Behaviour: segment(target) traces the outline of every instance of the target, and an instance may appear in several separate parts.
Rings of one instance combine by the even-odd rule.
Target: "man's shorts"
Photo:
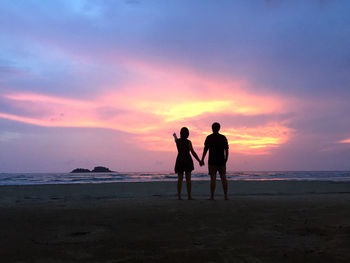
[[[226,165],[208,165],[209,174],[212,175],[216,175],[216,174],[218,171],[220,175],[225,175],[226,173]]]

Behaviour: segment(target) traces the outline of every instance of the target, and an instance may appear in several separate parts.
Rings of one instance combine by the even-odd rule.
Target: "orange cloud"
[[[223,127],[221,133],[227,137],[230,147],[230,151],[243,154],[247,154],[262,155],[269,154],[271,149],[279,146],[287,142],[292,135],[293,130],[281,124],[275,123],[269,123],[265,125],[252,128],[242,127],[236,128],[228,127]],[[147,149],[157,151],[176,151],[176,147],[172,137],[172,133],[169,129],[165,130],[160,129],[155,133],[138,136],[136,138],[138,143]],[[194,127],[188,126],[190,133],[189,139],[191,140],[194,147],[195,148],[201,151],[203,149],[206,136],[210,134],[210,127],[206,127],[204,124],[199,127]],[[182,127],[182,125],[178,125],[176,127]]]
[[[340,143],[350,143],[350,138],[349,139],[345,139],[338,142]]]
[[[286,143],[292,134],[293,130],[283,125],[276,123],[269,123],[264,126],[260,126],[252,128],[240,127],[242,128],[230,128],[228,132],[224,133],[227,137],[232,150],[237,152],[253,154],[267,154],[269,148],[277,147],[282,144]]]
[[[192,120],[202,118],[209,114],[218,116],[223,115],[245,115],[243,116],[281,113],[285,112],[287,100],[283,98],[266,94],[262,95],[252,94],[245,91],[247,84],[241,81],[224,80],[209,76],[199,76],[190,70],[179,67],[163,67],[153,64],[131,60],[124,63],[140,78],[129,82],[120,87],[111,86],[107,91],[94,97],[91,101],[54,96],[35,93],[15,93],[2,95],[5,99],[16,107],[29,113],[34,106],[43,113],[39,117],[32,114],[23,115],[9,114],[4,112],[0,113],[0,117],[36,125],[55,127],[90,127],[114,129],[134,134],[140,144],[150,150],[175,151],[171,135],[174,129],[183,126],[190,126]],[[225,128],[225,134],[228,138],[233,150],[242,153],[251,153],[266,154],[270,148],[276,147],[284,143],[288,140],[291,130],[281,123],[275,123],[253,128],[240,127]],[[206,135],[202,131],[207,129],[206,124],[199,123],[194,127],[189,127],[191,132],[191,139],[195,147],[202,147]]]
[[[264,114],[284,111],[286,103],[283,98],[270,95],[255,95],[245,91],[248,85],[243,81],[224,80],[217,77],[199,75],[187,68],[170,65],[160,65],[154,62],[150,63],[127,58],[124,63],[136,74],[144,77],[137,84],[133,83],[127,85],[115,94],[114,98],[119,97],[121,94],[129,98],[127,101],[132,104],[134,108],[148,111],[162,116],[166,116],[169,120],[173,120],[201,115],[202,113],[219,112],[234,113],[246,115]]]

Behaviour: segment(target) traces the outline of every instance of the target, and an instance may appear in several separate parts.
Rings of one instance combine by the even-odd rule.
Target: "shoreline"
[[[109,183],[120,183],[143,182],[172,182],[177,181],[177,175],[169,172],[161,173],[162,172],[148,173],[143,172],[141,173],[64,173],[43,173],[11,174],[0,174],[0,185],[32,185],[55,184]],[[307,172],[295,171],[278,172],[274,171],[265,171],[261,172],[228,172],[227,177],[228,181],[315,181],[350,182],[350,171],[334,171],[326,172],[322,171],[318,172],[314,171]],[[206,173],[192,173],[192,181],[206,181],[210,180],[210,176]]]

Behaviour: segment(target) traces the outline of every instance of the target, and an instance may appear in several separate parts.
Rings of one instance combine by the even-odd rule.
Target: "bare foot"
[[[229,199],[226,195],[225,200],[229,200]]]
[[[180,197],[178,197],[178,200],[182,200],[182,198]]]
[[[215,198],[211,197],[207,200],[215,200],[213,199]]]

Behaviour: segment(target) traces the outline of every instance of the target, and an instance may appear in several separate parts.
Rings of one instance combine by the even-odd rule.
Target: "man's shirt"
[[[221,166],[226,164],[225,156],[224,152],[226,151],[224,150],[229,148],[227,138],[223,135],[218,133],[214,133],[206,137],[205,143],[204,145],[209,148],[209,157],[208,164],[211,165],[216,165]]]

